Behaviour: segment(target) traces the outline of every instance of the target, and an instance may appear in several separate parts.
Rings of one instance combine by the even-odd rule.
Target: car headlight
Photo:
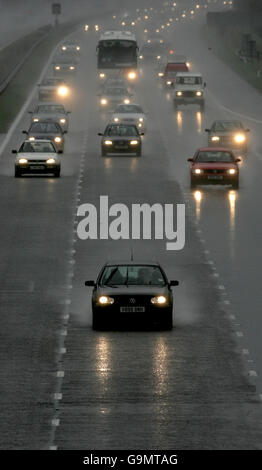
[[[194,173],[197,174],[201,174],[202,172],[202,170],[198,168],[194,170]]]
[[[85,31],[88,31],[89,29],[89,25],[85,25]]]
[[[32,136],[30,137],[29,138],[30,141],[34,141],[35,139],[36,138]]]
[[[64,46],[63,45],[62,50],[66,50],[67,48],[68,47]]]
[[[34,118],[33,121],[35,122],[39,122],[39,118]]]
[[[124,99],[124,104],[129,104],[130,102],[130,100],[128,99]]]
[[[183,95],[182,91],[177,91],[179,92],[176,92],[177,97],[178,96],[182,96]]]
[[[53,158],[49,158],[46,162],[48,164],[55,164],[56,162],[57,161]]]
[[[60,70],[60,66],[55,66],[56,71],[57,70]]]
[[[164,73],[163,72],[159,72],[158,75],[159,77],[163,77],[164,75]]]
[[[119,118],[117,117],[115,117],[114,120],[114,122],[119,122]]]
[[[139,59],[143,59],[143,55],[141,55],[140,54]]]
[[[100,73],[99,76],[101,78],[105,78],[106,76],[106,74],[104,73]]]
[[[218,142],[220,139],[220,137],[218,136],[212,136],[211,138],[212,142]]]
[[[112,305],[114,303],[114,299],[110,297],[106,296],[100,296],[98,299],[98,303],[102,305]]]
[[[231,176],[232,175],[236,174],[236,169],[232,168],[228,170],[228,172]]]
[[[129,72],[128,77],[130,80],[134,80],[136,77],[136,73],[134,72]]]
[[[172,81],[167,81],[166,83],[167,85],[171,85],[172,83]]]
[[[78,52],[80,50],[80,46],[78,46],[76,48]]]
[[[108,102],[108,100],[104,98],[103,99],[102,98],[100,102],[101,104],[102,105],[106,105]]]
[[[144,119],[141,117],[139,119],[140,122],[143,122]]]
[[[75,66],[70,66],[70,70],[75,70]]]
[[[106,145],[111,145],[114,143],[110,140],[105,140],[104,143]]]
[[[245,135],[241,134],[236,134],[238,135],[235,135],[234,139],[236,143],[241,143],[245,142],[246,138]]]
[[[196,94],[196,96],[202,96],[203,93],[201,91],[197,91]]]
[[[160,54],[158,57],[157,55],[157,60],[160,60],[161,58]]]
[[[190,63],[190,62],[186,62],[186,65],[189,69],[191,64]]]
[[[138,145],[139,141],[138,143],[138,140],[132,140],[131,142],[130,140],[130,145]]]
[[[158,305],[162,305],[167,303],[167,298],[165,296],[161,295],[159,296],[158,296],[151,298],[151,303],[154,304]]]
[[[66,123],[66,119],[65,118],[61,118],[60,121],[60,123],[65,124]]]
[[[27,164],[28,162],[29,161],[25,158],[21,158],[18,160],[19,164]]]
[[[57,135],[54,139],[54,140],[56,143],[60,143],[62,140],[62,138],[58,136]]]
[[[58,89],[58,94],[61,96],[67,96],[69,91],[67,87],[65,86],[60,86]]]

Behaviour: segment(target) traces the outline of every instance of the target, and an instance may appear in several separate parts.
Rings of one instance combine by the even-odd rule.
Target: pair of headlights
[[[62,139],[61,137],[57,136],[54,138],[54,141],[57,143],[61,143]],[[31,136],[30,138],[29,136],[29,141],[34,141],[35,139],[35,137]]]
[[[233,175],[235,175],[237,171],[235,170],[237,169],[232,168],[228,170],[227,169],[228,174]],[[203,173],[203,170],[198,168],[197,167],[194,171],[194,174],[199,175]]]
[[[195,94],[195,96],[200,97],[204,94],[203,93],[202,91],[196,91]],[[183,96],[183,92],[181,91],[177,91],[176,94],[176,96]]]
[[[21,158],[18,160],[19,164],[27,164],[28,162],[29,161],[25,158]],[[46,160],[46,163],[49,164],[55,164],[56,162],[57,161],[53,158],[48,158],[50,159]]]
[[[168,300],[166,296],[161,295],[159,296],[158,296],[151,298],[151,303],[154,305],[162,305],[166,304]],[[114,303],[114,299],[108,296],[100,296],[98,299],[98,303],[101,305],[111,305]]]
[[[244,134],[236,134],[234,137],[235,144],[236,143],[244,143],[246,140],[246,138]],[[220,137],[218,136],[212,136],[211,138],[212,142],[218,142],[220,141]]]
[[[105,140],[104,143],[105,145],[109,146],[113,144],[113,141],[109,140]],[[131,140],[130,143],[130,145],[138,145],[139,143],[139,141],[137,140]]]

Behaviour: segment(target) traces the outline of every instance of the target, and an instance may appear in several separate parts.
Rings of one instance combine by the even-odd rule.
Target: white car
[[[112,116],[112,122],[122,124],[133,124],[137,126],[139,132],[145,132],[147,127],[147,119],[146,114],[143,110],[141,106],[137,104],[119,104],[116,108]]]
[[[198,73],[178,72],[176,75],[174,90],[174,107],[176,108],[180,105],[196,104],[200,106],[201,110],[204,111],[205,107],[205,90],[206,84],[203,79],[202,75]]]
[[[15,161],[15,177],[19,177],[23,174],[28,173],[43,173],[48,174],[52,173],[55,177],[59,177],[60,175],[61,160],[59,154],[63,152],[59,149],[58,152],[53,144],[50,140],[33,140],[35,141],[25,140],[19,150],[12,150],[12,154],[16,154]]]

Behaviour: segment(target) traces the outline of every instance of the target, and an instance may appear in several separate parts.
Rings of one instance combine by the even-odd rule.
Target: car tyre
[[[141,157],[142,153],[142,150],[141,149],[137,151],[136,154],[137,157]]]
[[[101,153],[102,157],[107,157],[107,151],[104,149],[103,148]]]
[[[195,182],[191,180],[191,184],[190,185],[191,189],[195,189],[196,187],[197,186]]]
[[[102,321],[99,321],[93,314],[92,325],[92,329],[98,331],[104,330],[103,329],[101,322]]]
[[[15,175],[14,175],[16,178],[21,177],[21,172],[19,168],[15,168]]]
[[[166,330],[172,330],[173,328],[173,320],[172,313],[171,313],[166,320],[162,325],[162,328]]]
[[[54,171],[54,177],[56,177],[56,178],[60,177],[60,169],[61,168],[57,169]]]
[[[239,180],[235,180],[237,181],[233,181],[232,184],[232,188],[235,189],[239,189]]]

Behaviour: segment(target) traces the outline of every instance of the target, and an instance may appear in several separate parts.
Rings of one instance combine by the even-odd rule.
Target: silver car
[[[70,91],[69,87],[65,82],[63,79],[59,78],[51,77],[53,78],[47,78],[43,80],[39,85],[38,83],[38,95],[39,101],[52,101],[52,102],[58,99],[59,100],[68,98]]]
[[[31,116],[31,123],[36,122],[43,121],[47,122],[48,121],[57,123],[61,126],[62,130],[68,130],[69,120],[68,116],[72,111],[66,111],[63,105],[59,103],[54,103],[50,102],[46,103],[45,102],[41,103],[40,101],[35,107],[33,111],[28,111]]]
[[[27,139],[30,141],[41,140],[51,140],[57,149],[63,151],[64,147],[64,135],[68,131],[63,131],[58,123],[54,122],[43,121],[39,122],[33,122],[30,126],[29,131],[23,130],[23,133],[27,135]]]
[[[16,155],[15,160],[15,177],[19,177],[23,174],[28,173],[39,173],[52,174],[56,177],[59,177],[60,175],[61,160],[58,154],[62,152],[61,150],[57,150],[52,142],[48,140],[38,140],[32,141],[26,140],[21,146],[19,150],[12,150],[12,153]]]

